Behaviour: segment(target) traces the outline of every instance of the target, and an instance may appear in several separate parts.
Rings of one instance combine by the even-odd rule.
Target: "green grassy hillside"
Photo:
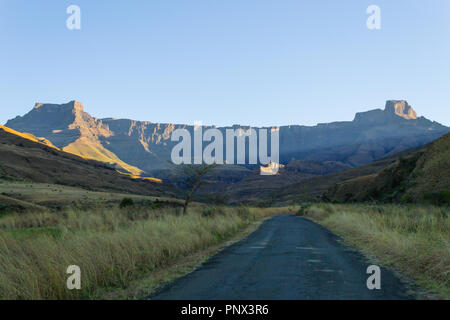
[[[277,202],[284,203],[299,202],[320,201],[324,193],[334,185],[359,177],[375,174],[397,161],[401,157],[407,157],[423,149],[425,147],[417,147],[419,148],[409,149],[391,156],[375,161],[363,166],[337,172],[320,176],[316,176],[296,183],[283,186],[280,185],[277,190],[273,193],[273,197]]]
[[[439,205],[446,204],[450,204],[450,134],[447,134],[428,145],[425,149],[408,156],[402,157],[392,164],[378,173],[369,175],[363,175],[336,185],[329,189],[325,194],[325,198],[331,201],[342,202],[378,201],[387,202],[427,202]]]

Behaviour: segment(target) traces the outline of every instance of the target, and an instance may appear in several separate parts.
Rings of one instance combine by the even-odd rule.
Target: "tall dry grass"
[[[60,213],[46,213],[4,216],[0,218],[0,299],[91,299],[95,291],[100,288],[126,287],[131,280],[165,267],[178,259],[217,244],[236,234],[251,222],[273,214],[287,212],[286,208],[273,209],[223,208],[216,207],[207,209],[197,206],[187,215],[179,215],[176,209],[149,210],[144,208],[110,209],[97,209],[86,212],[71,210]],[[81,277],[82,289],[70,291],[66,287],[67,276],[66,271],[69,265],[78,265],[81,269]]]
[[[342,236],[352,244],[377,257],[385,264],[397,268],[416,280],[419,285],[439,294],[445,298],[450,298],[450,231],[449,208],[428,206],[372,205],[343,205],[320,204],[311,206],[304,211],[306,216],[324,225],[334,232]]]

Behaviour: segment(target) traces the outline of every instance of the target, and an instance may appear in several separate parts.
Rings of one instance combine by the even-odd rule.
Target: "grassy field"
[[[393,205],[345,205],[317,204],[303,207],[298,214],[311,219],[323,225],[341,236],[353,245],[360,248],[371,256],[375,256],[382,264],[396,268],[416,281],[419,286],[426,289],[444,299],[450,299],[450,208],[427,206],[411,205],[407,206]]]
[[[164,271],[170,269],[173,264],[223,243],[240,233],[253,223],[274,214],[291,212],[292,208],[263,209],[240,207],[207,207],[196,203],[192,206],[188,215],[180,215],[180,208],[160,208],[154,205],[136,205],[123,208],[100,208],[86,210],[67,208],[61,211],[53,211],[33,213],[7,214],[0,216],[0,299],[87,299],[108,297],[107,293],[121,288],[127,288],[140,278],[152,279],[152,275],[161,281],[174,275],[160,276]],[[78,265],[81,269],[81,290],[70,291],[66,287],[67,276],[66,271],[69,265]]]
[[[51,209],[59,209],[69,207],[91,208],[109,206],[117,206],[124,197],[132,198],[135,202],[156,201],[182,203],[182,201],[171,198],[146,196],[120,193],[114,192],[97,192],[75,187],[54,184],[26,182],[20,181],[4,181],[0,180],[0,197],[4,198],[3,204],[8,199],[11,203],[12,209],[22,209],[22,211],[32,211],[37,206],[44,207],[44,210]],[[2,207],[0,204],[0,211]]]

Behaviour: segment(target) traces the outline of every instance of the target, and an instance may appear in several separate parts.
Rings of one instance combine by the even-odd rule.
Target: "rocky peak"
[[[413,109],[405,100],[388,100],[384,110],[380,109],[376,109],[357,113],[354,120],[355,122],[360,123],[383,124],[387,122],[385,121],[391,122],[396,120],[400,120],[398,117],[408,120],[414,120],[418,119],[416,112]]]
[[[404,100],[388,100],[386,103],[385,112],[390,114],[394,114],[405,119],[410,120],[416,119],[418,118],[416,113],[410,105]]]
[[[32,111],[42,111],[46,112],[65,111],[70,111],[74,112],[72,113],[83,112],[83,104],[79,102],[74,100],[64,104],[52,104],[36,102],[34,107]]]
[[[64,147],[82,137],[88,137],[91,139],[96,139],[103,136],[107,137],[111,136],[108,126],[104,125],[101,120],[92,117],[83,111],[83,104],[74,100],[64,104],[36,103],[31,111],[22,117],[17,117],[7,122],[6,126],[13,128],[18,131],[23,132],[29,132],[41,137],[46,137],[58,147]]]
[[[73,108],[73,110],[74,110],[78,111],[83,112],[83,107],[82,103],[81,103],[77,101],[72,101],[68,103],[69,106]]]

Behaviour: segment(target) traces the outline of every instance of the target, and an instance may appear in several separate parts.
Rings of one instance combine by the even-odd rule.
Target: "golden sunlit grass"
[[[290,212],[290,208],[259,209],[238,207],[234,208],[222,207],[206,208],[200,205],[193,205],[188,215],[179,215],[179,208],[154,209],[142,207],[133,207],[121,209],[109,209],[99,208],[94,210],[82,211],[70,209],[57,213],[50,212],[20,215],[20,214],[7,215],[0,218],[0,299],[70,299],[93,298],[100,289],[126,288],[133,280],[159,272],[176,261],[221,243],[237,234],[254,221],[260,220],[272,214]],[[81,269],[82,290],[69,291],[66,287],[67,274],[66,270],[69,265],[78,265]]]
[[[302,214],[327,227],[332,231],[342,236],[352,244],[377,257],[383,264],[397,268],[417,281],[420,286],[435,292],[448,299],[450,295],[450,231],[449,208],[428,206],[372,205],[345,205],[317,204],[303,210]]]
[[[54,146],[49,140],[42,138],[38,138],[35,136],[29,133],[25,133],[19,132],[10,128],[0,125],[0,129],[5,131],[6,132],[16,135],[31,141],[46,145],[47,146],[53,148],[57,150],[61,150],[60,149]]]
[[[122,171],[117,171],[118,173],[129,176],[130,178],[135,179],[145,180],[158,183],[162,183],[164,181],[162,180],[157,178],[149,177],[145,177],[139,176],[132,174],[121,172]]]
[[[114,164],[136,176],[140,176],[143,172],[142,170],[134,166],[128,164],[123,161],[112,152],[107,149],[98,141],[94,139],[89,139],[85,137],[81,137],[63,148],[63,151],[76,155],[88,160],[95,160],[103,162],[108,163]]]

